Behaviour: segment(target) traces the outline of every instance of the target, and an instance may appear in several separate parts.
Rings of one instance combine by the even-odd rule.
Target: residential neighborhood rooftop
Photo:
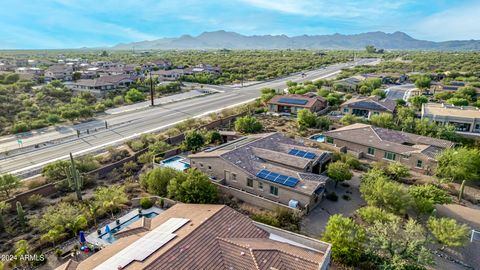
[[[309,194],[313,193],[328,180],[328,177],[322,175],[306,172],[298,172],[303,170],[315,160],[322,160],[330,158],[330,153],[319,149],[307,147],[302,143],[287,137],[280,133],[266,133],[246,136],[210,150],[188,156],[192,158],[199,157],[219,157],[241,169],[252,178],[256,178],[261,171],[265,170],[289,177],[298,179],[298,184],[289,188],[292,188],[302,193]],[[298,155],[299,151],[306,154],[302,155]]]
[[[285,95],[278,95],[273,97],[268,103],[271,104],[284,105],[291,106],[308,108],[312,107],[317,100],[321,100],[321,101],[325,102],[325,99],[323,97],[314,95],[306,95],[292,94],[289,94]]]
[[[376,96],[373,96],[369,97],[356,97],[349,100],[343,103],[342,107],[348,106],[346,107],[352,107],[360,109],[366,109],[370,110],[383,111],[392,112],[395,110],[396,106],[396,102],[392,100],[386,99],[380,99],[380,98]]]
[[[78,264],[70,261],[56,269],[121,269],[151,269],[305,269],[319,269],[327,263],[330,245],[326,243],[260,224],[255,223],[246,216],[224,205],[177,204],[151,220],[150,229],[137,231],[136,233],[123,235],[120,239]],[[145,239],[146,235],[154,234],[159,230],[168,230],[170,235],[169,240],[148,255],[129,248],[143,241],[154,241],[152,237]],[[146,258],[132,261],[125,265],[112,265],[111,261],[125,262],[126,258],[131,256],[136,254]],[[143,222],[139,220],[128,227],[137,227],[144,226]],[[297,239],[305,239],[301,244]]]
[[[446,140],[438,139],[395,130],[387,129],[365,124],[357,123],[334,130],[329,131],[324,133],[324,135],[333,138],[348,141],[352,141],[356,143],[402,154],[407,155],[414,152],[423,154],[431,159],[435,159],[435,157],[442,149],[454,147],[454,143]]]
[[[470,106],[458,106],[446,104],[431,103],[427,103],[422,105],[422,114],[429,115],[448,116],[466,118],[480,118],[480,109],[476,107]]]

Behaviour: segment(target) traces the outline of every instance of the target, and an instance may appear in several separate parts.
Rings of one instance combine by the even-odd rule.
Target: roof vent
[[[242,251],[240,254],[242,256],[246,255],[244,254],[246,253]]]

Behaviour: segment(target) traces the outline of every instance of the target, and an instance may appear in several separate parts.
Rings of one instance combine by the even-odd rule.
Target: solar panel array
[[[179,218],[170,218],[170,219],[125,248],[101,264],[94,268],[94,270],[105,270],[120,269],[119,267],[123,268],[134,261],[142,261],[155,252],[177,236],[173,233],[184,225],[189,222],[189,219]]]
[[[288,154],[295,156],[301,157],[309,159],[313,159],[317,156],[314,153],[300,150],[299,150],[294,149],[290,150]]]
[[[289,104],[301,105],[305,105],[308,101],[308,100],[299,99],[287,98],[281,98],[280,97],[279,102]]]
[[[262,179],[264,179],[272,182],[290,187],[293,187],[300,181],[296,178],[287,176],[279,174],[263,169],[257,173],[256,176]]]

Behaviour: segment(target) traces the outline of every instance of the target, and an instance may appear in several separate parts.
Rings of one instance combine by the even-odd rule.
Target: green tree
[[[409,177],[410,175],[410,171],[408,167],[397,161],[396,162],[392,162],[388,164],[385,171],[388,176],[393,180],[398,180],[402,178]]]
[[[438,241],[445,246],[450,247],[461,247],[466,245],[468,241],[470,229],[467,225],[463,224],[459,224],[456,220],[448,218],[439,218],[431,217],[428,221],[427,225],[431,232]]]
[[[431,82],[431,78],[428,76],[419,76],[415,81],[415,86],[419,89],[423,91],[430,88]]]
[[[261,98],[260,96],[261,101],[265,104],[272,98],[276,95],[276,90],[271,88],[262,88],[261,91]]]
[[[393,115],[389,113],[382,113],[380,114],[371,116],[370,119],[371,124],[379,127],[386,128],[392,128],[395,126],[394,122]]]
[[[58,225],[51,229],[46,233],[41,236],[41,240],[44,241],[52,243],[52,246],[55,246],[57,241],[62,239],[67,236],[67,233],[65,233],[64,229],[65,228],[60,225]]]
[[[467,106],[469,105],[469,101],[468,100],[463,98],[458,98],[454,97],[447,100],[446,103],[455,105],[456,106]]]
[[[164,197],[168,195],[167,188],[171,180],[175,179],[179,179],[178,182],[182,182],[186,179],[186,174],[172,168],[166,167],[158,167],[160,168],[155,168],[147,173],[141,175],[140,180],[141,185],[149,192],[158,195]]]
[[[81,77],[82,73],[78,72],[74,72],[72,75],[72,79],[75,81],[79,80]]]
[[[219,131],[213,130],[206,133],[205,136],[206,143],[211,144],[218,144],[222,143],[222,136]]]
[[[176,200],[186,203],[197,203],[201,204],[216,203],[218,195],[217,187],[211,182],[208,176],[197,170],[194,169],[187,171],[185,179],[177,178],[172,179],[167,187],[168,195]]]
[[[381,207],[393,213],[404,214],[411,204],[411,198],[407,188],[406,188],[401,184],[391,180],[381,171],[377,169],[373,169],[363,175],[360,187],[360,191],[361,195],[370,206],[374,206]]]
[[[335,161],[337,162],[330,163],[328,166],[327,170],[327,174],[331,179],[335,181],[335,188],[336,186],[337,188],[338,182],[341,182],[352,179],[353,174],[350,170],[350,166],[347,164],[340,161]]]
[[[145,95],[140,91],[134,88],[130,88],[132,89],[128,90],[125,96],[125,100],[129,103],[133,103],[145,100]]]
[[[5,174],[0,176],[0,191],[4,193],[4,197],[9,198],[12,191],[20,187],[22,184],[20,180],[17,176],[9,174]]]
[[[432,184],[428,184],[424,185],[418,185],[409,187],[409,192],[413,199],[414,206],[419,213],[429,214],[433,212],[435,204],[442,204],[451,203],[452,200],[448,193],[442,190],[436,186]]]
[[[78,233],[78,232],[83,229],[87,227],[88,222],[85,216],[83,215],[78,215],[76,218],[69,223],[66,224],[66,228],[70,230],[76,237]]]
[[[363,229],[351,219],[344,217],[340,214],[336,214],[331,216],[330,215],[322,240],[332,244],[332,257],[334,260],[347,265],[356,265],[360,260],[362,252],[362,246],[365,239],[365,234]]]
[[[433,264],[433,258],[426,246],[428,242],[424,228],[414,220],[410,218],[404,225],[400,217],[386,222],[376,222],[366,228],[367,241],[365,241],[367,252],[372,253],[383,259],[383,264],[380,269],[422,269],[426,266]]]
[[[480,181],[480,150],[475,148],[459,147],[461,148],[452,148],[444,150],[437,156],[438,164],[435,172],[436,176],[445,181],[461,181],[464,187],[466,181]],[[461,200],[462,191],[459,198]]]
[[[255,133],[259,132],[263,129],[263,125],[261,123],[257,118],[250,116],[245,116],[243,117],[239,117],[235,122],[235,130],[240,132],[243,133]]]
[[[340,120],[340,122],[344,125],[350,125],[356,123],[361,123],[365,122],[365,119],[361,117],[356,116],[352,114],[345,114]]]
[[[375,89],[371,92],[371,96],[377,96],[381,98],[385,98],[386,96],[386,94],[384,90],[380,89]]]
[[[128,199],[123,187],[110,186],[112,187],[101,187],[95,190],[94,195],[96,201],[103,206],[103,208],[111,213],[112,218],[114,218],[114,212],[127,203]]]
[[[194,130],[193,131],[189,131],[185,136],[184,140],[181,145],[182,150],[187,151],[198,151],[201,147],[205,145],[205,138],[204,138],[202,133],[198,131]]]
[[[171,145],[163,141],[157,141],[154,143],[149,145],[148,150],[149,148],[149,152],[151,152],[155,154],[156,155],[160,154],[170,149],[171,149]]]
[[[365,48],[366,52],[369,53],[376,53],[377,51],[378,50],[374,47],[376,46],[371,45],[367,45]]]
[[[428,98],[422,95],[417,95],[419,96],[414,96],[409,98],[408,101],[409,102],[416,108],[419,109],[421,109],[422,105],[423,104],[428,102]]]
[[[19,240],[19,241],[15,243],[15,250],[14,254],[16,257],[16,264],[19,265],[29,264],[29,261],[27,260],[22,260],[22,256],[23,257],[30,254],[30,247],[27,241],[28,240]]]
[[[303,129],[316,127],[317,123],[317,115],[309,110],[307,109],[302,109],[297,112],[297,123],[299,127]]]
[[[357,212],[362,220],[368,224],[371,225],[375,224],[377,222],[386,223],[391,221],[395,221],[398,217],[395,215],[386,211],[383,209],[377,207],[371,206],[367,206],[361,208],[357,210]]]

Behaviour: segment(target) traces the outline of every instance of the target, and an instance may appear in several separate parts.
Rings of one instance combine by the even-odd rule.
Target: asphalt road
[[[261,88],[267,87],[279,89],[284,89],[287,81],[304,81],[330,77],[336,75],[341,69],[356,65],[369,63],[373,61],[364,59],[353,63],[332,65],[318,70],[306,72],[303,76],[299,74],[275,80],[265,82],[242,88],[234,88],[226,86],[213,86],[218,90],[223,90],[220,93],[159,106],[142,110],[116,115],[100,116],[95,120],[83,125],[91,127],[102,125],[105,120],[113,127],[77,138],[71,136],[70,132],[65,132],[65,140],[48,145],[49,136],[43,136],[47,146],[32,149],[25,153],[14,154],[3,158],[0,162],[0,173],[12,173],[21,174],[39,169],[46,164],[54,161],[68,158],[68,154],[72,152],[75,156],[98,150],[136,137],[144,133],[148,133],[168,128],[188,118],[205,116],[210,113],[251,101],[258,97]]]
[[[402,99],[406,101],[407,101],[410,95],[411,90],[415,89],[416,88],[414,84],[404,84],[402,85],[397,85],[391,86],[385,90],[386,94],[386,98],[392,100]]]

